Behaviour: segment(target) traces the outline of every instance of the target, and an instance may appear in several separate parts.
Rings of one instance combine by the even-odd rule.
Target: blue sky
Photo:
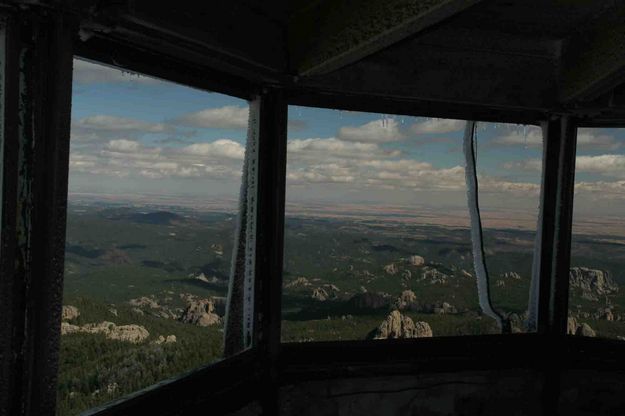
[[[74,69],[70,178],[70,193],[155,193],[174,196],[221,197],[236,198],[239,189],[247,122],[247,101],[194,89],[77,60]],[[361,203],[466,207],[463,170],[462,137],[463,121],[419,118],[300,107],[289,107],[288,201],[293,202]],[[541,169],[542,140],[539,128],[506,124],[480,123],[478,130],[478,169],[482,202],[485,209],[516,208],[535,210],[537,206]],[[625,152],[623,131],[616,129],[584,129],[579,134],[577,188],[580,209],[596,209],[595,199],[605,200],[605,206],[621,207],[625,196]]]

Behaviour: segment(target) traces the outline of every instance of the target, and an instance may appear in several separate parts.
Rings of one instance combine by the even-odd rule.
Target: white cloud
[[[73,64],[73,81],[78,84],[107,83],[131,83],[154,84],[163,82],[154,78],[125,71],[115,68],[78,59],[74,59]]]
[[[493,139],[492,143],[509,146],[519,146],[538,147],[542,147],[543,145],[542,129],[535,126],[527,126],[525,131],[515,128],[504,135]]]
[[[422,122],[415,123],[410,128],[411,131],[416,134],[433,134],[454,132],[464,130],[466,123],[464,120],[432,118]]]
[[[436,167],[430,163],[409,159],[375,159],[365,160],[353,158],[351,159],[335,159],[330,161],[318,160],[314,163],[307,161],[299,161],[299,163],[290,163],[288,167],[287,182],[289,186],[298,186],[316,184],[349,184],[349,189],[364,189],[368,188],[401,190],[410,192],[419,191],[465,191],[464,167],[460,166],[444,167]],[[486,176],[480,176],[480,191],[485,192],[491,192],[524,195],[536,195],[539,190],[539,184],[520,182],[514,182]]]
[[[517,128],[510,131],[506,134],[493,139],[493,143],[510,146],[543,147],[542,128],[534,126],[528,126],[526,131]],[[585,129],[583,128],[578,130],[577,141],[578,148],[589,150],[595,149],[598,150],[614,150],[622,145],[611,135],[602,134],[598,131],[594,129]]]
[[[542,160],[537,158],[531,158],[533,159],[528,159],[520,161],[514,162],[508,162],[502,165],[506,169],[516,169],[526,171],[542,171]]]
[[[223,157],[238,160],[243,160],[245,151],[244,146],[237,142],[227,139],[221,139],[208,143],[198,143],[192,144],[181,149],[181,153],[200,156],[205,156],[219,158]]]
[[[244,129],[248,126],[249,107],[227,106],[217,108],[209,108],[199,111],[191,113],[178,117],[175,121],[178,123],[194,127],[207,128]]]
[[[306,139],[294,139],[288,141],[288,151],[289,161],[301,159],[309,159],[314,161],[325,160],[330,158],[363,159],[378,157],[392,157],[399,156],[400,152],[396,150],[387,150],[380,148],[376,143],[348,142],[333,138],[310,138]]]
[[[222,139],[207,143],[195,143],[182,148],[172,147],[160,147],[143,143],[135,140],[121,139],[111,140],[99,148],[88,148],[89,152],[81,150],[71,152],[70,169],[71,174],[86,173],[119,177],[141,177],[150,179],[198,177],[222,180],[237,180],[241,174],[244,149],[241,144],[229,139]]]
[[[590,150],[592,149],[603,150],[613,150],[619,148],[621,145],[613,136],[609,135],[603,134],[598,130],[594,129],[582,128],[578,130],[577,139],[577,143],[578,147]]]
[[[576,159],[576,171],[579,172],[594,173],[609,176],[625,177],[625,155],[615,154],[603,154],[605,155],[591,156],[578,156]]]
[[[93,115],[81,119],[74,123],[72,129],[77,131],[79,134],[87,132],[99,131],[110,132],[129,132],[156,133],[161,133],[167,131],[168,127],[162,123],[155,123],[121,117],[105,115]]]
[[[123,139],[111,140],[107,145],[106,148],[112,151],[125,153],[129,153],[138,151],[142,147],[140,143],[136,141],[129,140]]]
[[[337,137],[341,140],[353,142],[374,143],[380,143],[397,141],[401,140],[405,137],[400,130],[397,121],[394,119],[387,119],[383,120],[375,120],[360,126],[346,126],[340,128]]]

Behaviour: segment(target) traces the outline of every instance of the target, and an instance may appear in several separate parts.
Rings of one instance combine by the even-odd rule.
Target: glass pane
[[[222,355],[224,310],[229,277],[248,118],[248,102],[230,97],[201,91],[77,60],[74,64],[74,78],[64,298],[58,400],[59,415],[75,415],[87,409],[220,359]]]
[[[394,116],[292,106],[289,110],[289,118],[282,340],[289,342],[421,337],[499,333],[494,319],[483,316],[479,307],[472,260],[462,146],[465,121]],[[528,169],[522,162],[526,158],[540,158],[543,151],[540,129],[498,124],[480,124],[478,130],[478,168],[487,257],[495,308],[512,318],[515,332],[523,331],[526,312],[539,198],[541,171]]]
[[[567,332],[571,334],[621,339],[625,340],[625,294],[620,288],[625,280],[625,181],[625,150],[624,146],[625,130],[616,128],[604,129],[594,128],[592,129],[579,129],[576,162],[575,194],[572,237],[569,301],[569,319]]]

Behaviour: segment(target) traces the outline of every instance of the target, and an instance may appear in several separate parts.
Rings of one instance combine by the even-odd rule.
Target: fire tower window
[[[282,342],[322,341],[469,335],[500,333],[496,321],[482,313],[479,303],[473,262],[462,146],[466,121],[385,115],[290,106],[289,118],[282,326]],[[489,123],[477,123],[477,164],[486,258],[489,273],[492,304],[511,324],[513,332],[525,332],[541,182],[542,132],[539,127]]]

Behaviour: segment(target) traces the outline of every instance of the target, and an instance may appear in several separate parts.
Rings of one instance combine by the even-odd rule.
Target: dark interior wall
[[[511,416],[538,415],[542,413],[541,397],[544,377],[540,372],[530,370],[504,370],[502,371],[478,371],[455,373],[428,374],[409,376],[393,376],[362,378],[318,380],[287,385],[282,388],[280,394],[281,416],[336,415],[346,416],[357,415],[408,415],[431,416],[464,415],[468,416],[499,415],[504,413]]]
[[[336,415],[345,416],[368,415],[471,416],[499,415],[518,416],[545,414],[543,406],[544,374],[538,371],[518,369],[520,370],[478,371],[407,376],[393,376],[362,378],[349,378],[308,381],[283,386],[280,393],[280,416]],[[569,370],[562,373],[560,394],[557,414],[570,416],[625,415],[625,371],[609,370]]]
[[[559,404],[560,414],[570,416],[613,415],[625,415],[625,371],[609,370],[569,370],[562,373],[561,390]]]

